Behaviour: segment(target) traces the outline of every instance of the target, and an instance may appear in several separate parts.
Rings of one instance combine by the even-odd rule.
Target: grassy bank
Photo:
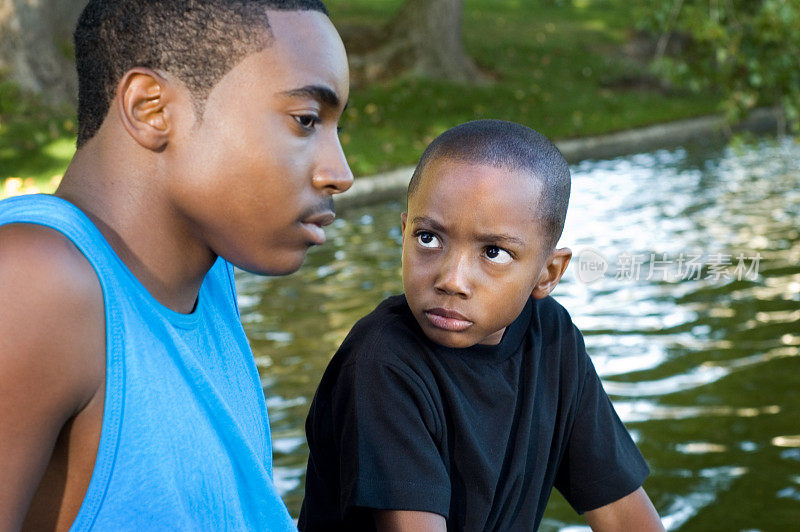
[[[457,123],[478,118],[501,118],[525,123],[556,139],[593,135],[718,111],[716,94],[664,94],[655,88],[627,83],[642,70],[622,54],[623,45],[631,38],[633,18],[629,3],[616,0],[466,0],[462,32],[468,53],[497,80],[486,86],[466,86],[413,79],[401,79],[354,89],[342,123],[342,141],[355,175],[365,175],[414,163],[427,143],[440,132]],[[61,113],[45,116],[29,102],[16,109],[0,103],[0,177],[32,178],[46,190],[54,175],[63,170],[72,152],[75,118]],[[335,24],[351,26],[361,24],[376,26],[388,22],[403,0],[327,0]]]
[[[342,139],[355,174],[368,174],[402,165],[413,164],[429,141],[445,129],[460,122],[480,118],[501,118],[525,123],[551,137],[559,139],[593,135],[718,111],[716,95],[664,94],[656,89],[633,86],[625,81],[639,74],[641,69],[625,58],[621,50],[633,33],[630,3],[605,0],[538,0],[466,0],[463,29],[465,47],[479,65],[498,78],[489,86],[467,87],[445,83],[405,79],[354,90],[344,122]],[[350,24],[357,22],[377,24],[387,21],[401,4],[401,0],[330,0],[334,22]]]

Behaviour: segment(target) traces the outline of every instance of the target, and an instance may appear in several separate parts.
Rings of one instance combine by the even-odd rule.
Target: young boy
[[[328,366],[313,402],[306,425],[310,453],[300,528],[307,531],[358,530],[444,530],[529,531],[537,528],[554,485],[596,530],[662,530],[657,514],[641,486],[649,468],[610,403],[568,313],[549,296],[569,264],[571,250],[555,248],[563,227],[570,188],[569,168],[554,145],[535,131],[514,123],[488,120],[467,123],[443,133],[425,150],[408,188],[408,211],[402,215],[404,295],[389,298],[356,324]]]
[[[349,91],[347,59],[342,43],[319,0],[90,0],[74,33],[79,84],[78,149],[55,195],[11,198],[0,206],[0,530],[297,530],[273,485],[271,442],[265,402],[255,363],[239,319],[231,264],[257,273],[286,274],[299,268],[309,247],[326,240],[322,227],[333,220],[332,197],[353,183],[336,131]]]

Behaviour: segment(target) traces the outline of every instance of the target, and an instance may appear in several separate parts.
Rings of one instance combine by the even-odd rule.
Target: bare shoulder
[[[0,486],[0,528],[18,528],[49,463],[64,425],[82,411],[102,388],[105,371],[105,322],[102,289],[91,265],[75,246],[63,235],[46,227],[28,224],[11,224],[0,227],[0,390],[0,426],[11,428],[0,433],[0,477],[7,479]]]
[[[24,360],[17,361],[30,365],[43,362],[63,380],[90,381],[96,376],[103,377],[104,360],[99,361],[101,375],[93,375],[92,369],[98,366],[95,340],[98,332],[104,335],[104,310],[102,290],[94,270],[84,256],[64,235],[47,227],[30,224],[11,224],[0,227],[0,363],[5,365],[14,362],[23,353],[27,354]],[[40,361],[34,355],[38,353],[43,354]]]

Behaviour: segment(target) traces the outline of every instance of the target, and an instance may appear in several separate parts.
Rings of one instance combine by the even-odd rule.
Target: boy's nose
[[[312,183],[314,187],[329,194],[336,194],[344,192],[352,186],[353,182],[353,175],[347,161],[340,143],[337,137],[325,150],[321,155],[319,162],[312,176]]]
[[[471,291],[469,277],[469,270],[468,257],[463,255],[457,255],[453,254],[454,256],[446,258],[442,263],[440,271],[434,284],[434,289],[440,293],[465,299],[470,297]]]

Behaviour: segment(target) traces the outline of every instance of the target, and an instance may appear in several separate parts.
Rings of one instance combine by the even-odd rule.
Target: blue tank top
[[[50,195],[18,196],[0,202],[0,223],[34,223],[62,232],[87,258],[99,278],[105,302],[106,350],[106,386],[102,430],[94,472],[72,530],[297,530],[275,488],[272,471],[272,452],[266,406],[256,366],[239,318],[232,267],[220,257],[204,279],[195,310],[190,314],[177,313],[156,301],[121,260],[87,216],[69,202]]]

